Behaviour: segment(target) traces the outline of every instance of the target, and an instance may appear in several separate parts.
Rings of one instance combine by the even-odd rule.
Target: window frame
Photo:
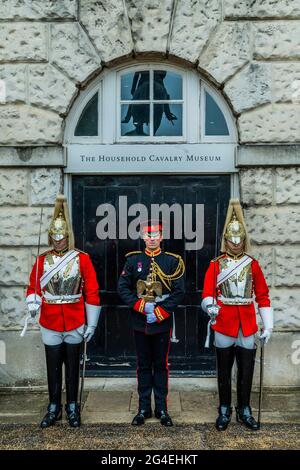
[[[117,74],[117,84],[116,82],[117,89],[116,93],[117,101],[117,108],[116,112],[117,116],[117,128],[116,126],[117,134],[116,139],[118,143],[145,142],[186,142],[186,71],[167,65],[162,65],[154,63],[137,66],[120,70]],[[153,85],[153,76],[155,70],[164,70],[175,73],[181,76],[182,80],[182,100],[165,100],[174,102],[174,104],[178,103],[182,104],[182,136],[156,136],[152,135],[146,136],[121,136],[121,107],[122,103],[121,96],[121,80],[123,76],[129,73],[134,73],[140,71],[149,71],[150,74],[150,89],[149,100],[139,100],[139,104],[149,103],[150,109],[150,135],[153,130],[153,110],[154,104],[166,102],[162,100],[154,100],[153,95],[153,89],[151,85]]]
[[[236,143],[237,141],[236,129],[234,125],[234,120],[232,115],[227,104],[222,96],[213,88],[206,82],[202,79],[200,79],[200,87],[201,89],[200,94],[201,98],[200,103],[200,118],[201,134],[200,138],[202,143]],[[224,116],[228,128],[229,134],[227,135],[205,135],[206,119],[206,101],[205,96],[206,92],[209,93],[219,107]]]
[[[235,118],[221,93],[210,85],[199,73],[192,69],[185,69],[176,65],[168,65],[159,61],[152,61],[139,64],[129,64],[113,69],[105,69],[86,89],[82,90],[74,102],[66,119],[66,124],[64,136],[64,144],[123,144],[146,143],[156,144],[167,143],[232,143],[237,144],[237,131]],[[182,87],[182,124],[183,136],[121,136],[121,87],[121,75],[142,70],[164,70],[180,74],[183,80]],[[229,130],[229,135],[221,136],[205,135],[205,94],[206,90],[216,102],[223,114]],[[98,136],[74,136],[75,130],[79,119],[86,105],[96,92],[98,92]]]

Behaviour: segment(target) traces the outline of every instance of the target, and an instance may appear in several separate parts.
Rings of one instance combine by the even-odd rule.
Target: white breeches
[[[224,335],[216,331],[215,332],[215,339],[214,343],[217,348],[227,348],[234,345],[239,346],[246,349],[254,349],[255,347],[255,335],[251,335],[246,337],[244,336],[243,335],[241,328],[240,328],[238,333],[238,337],[237,338],[229,336]]]
[[[84,324],[79,327],[75,329],[65,332],[60,332],[48,329],[41,326],[40,327],[41,332],[42,336],[42,340],[45,345],[52,346],[58,345],[64,342],[71,344],[80,344],[83,340]]]

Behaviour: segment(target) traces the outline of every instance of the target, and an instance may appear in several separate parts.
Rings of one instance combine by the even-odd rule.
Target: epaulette
[[[77,248],[75,248],[75,251],[77,251],[83,254],[89,254]]]
[[[250,258],[254,260],[256,260],[253,256],[245,252],[244,254],[248,256]]]
[[[169,252],[165,252],[165,254],[173,256],[177,258],[181,258],[181,256],[177,254]]]
[[[128,252],[125,256],[127,257],[134,254],[142,253],[142,251],[131,251],[133,252]]]
[[[217,257],[213,259],[212,258],[212,262],[216,262],[217,261],[226,255],[224,254],[226,253],[223,253]]]
[[[49,249],[44,252],[38,255],[40,256],[44,256],[48,253],[52,251],[52,249]]]

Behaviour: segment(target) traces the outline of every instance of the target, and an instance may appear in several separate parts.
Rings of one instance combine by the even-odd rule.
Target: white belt
[[[221,296],[218,297],[218,300],[222,302],[225,305],[249,305],[253,303],[253,299],[251,298],[245,298],[238,296],[231,298],[227,298],[221,295]]]
[[[82,294],[66,295],[52,295],[52,294],[48,292],[44,292],[43,296],[45,300],[46,303],[52,303],[56,304],[65,303],[74,303],[79,301],[82,296]]]

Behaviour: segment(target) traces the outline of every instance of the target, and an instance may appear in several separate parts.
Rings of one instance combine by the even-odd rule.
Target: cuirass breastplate
[[[47,303],[73,303],[78,301],[81,293],[82,283],[79,261],[79,255],[72,259],[53,276],[44,288],[44,296]],[[51,269],[56,262],[59,261],[60,257],[50,252],[46,257],[44,263],[44,273]]]
[[[220,292],[223,298],[233,299],[237,298],[244,299],[252,299],[253,286],[251,263],[249,263],[238,273],[233,273],[233,275],[226,280],[219,286]],[[220,272],[228,268],[229,263],[232,267],[234,262],[238,264],[241,260],[233,260],[229,258],[223,258],[219,260]]]

